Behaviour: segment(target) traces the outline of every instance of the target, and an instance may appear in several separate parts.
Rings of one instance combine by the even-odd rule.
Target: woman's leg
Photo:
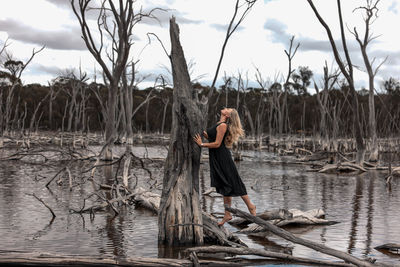
[[[251,201],[248,196],[249,195],[245,195],[241,196],[242,199],[245,203],[248,208],[249,212],[254,216],[256,216],[256,207]]]
[[[226,222],[232,219],[231,213],[225,209],[224,217],[223,217],[222,221],[218,222],[218,225],[221,226]],[[231,206],[232,198],[233,197],[225,196],[223,198],[224,206],[225,208],[225,205]]]

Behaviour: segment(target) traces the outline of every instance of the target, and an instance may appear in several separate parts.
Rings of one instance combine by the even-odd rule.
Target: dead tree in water
[[[317,18],[326,31],[332,48],[335,59],[342,73],[345,77],[351,92],[352,96],[351,106],[353,115],[353,125],[355,129],[355,136],[357,148],[356,163],[360,165],[363,164],[365,155],[365,146],[362,134],[362,128],[361,124],[357,93],[354,86],[353,69],[352,63],[347,46],[343,22],[341,7],[341,1],[337,0],[338,11],[342,45],[346,59],[346,62],[342,61],[337,47],[330,28],[321,16],[315,6],[312,0],[307,0]]]
[[[6,60],[3,65],[4,68],[8,70],[10,79],[11,80],[11,84],[7,92],[4,96],[5,100],[4,108],[1,113],[3,114],[1,119],[2,123],[2,127],[1,133],[8,132],[12,129],[11,125],[12,111],[14,100],[14,96],[16,88],[21,85],[21,77],[23,73],[26,68],[34,58],[36,54],[40,53],[45,47],[45,45],[38,50],[33,49],[31,56],[24,64],[22,61],[14,59],[12,55],[6,52]],[[4,44],[3,48],[1,50],[2,53],[7,45],[8,44]],[[17,114],[17,112],[14,113]]]
[[[197,144],[191,139],[195,134],[201,132],[203,124],[201,111],[197,103],[189,75],[186,62],[179,38],[179,28],[175,21],[174,16],[170,20],[171,53],[170,58],[172,69],[174,88],[173,97],[172,120],[169,151],[164,168],[164,172],[163,187],[158,220],[158,224],[159,228],[158,237],[160,243],[175,244],[203,244],[202,214],[199,199],[199,174],[201,151]]]
[[[101,67],[105,77],[109,84],[108,89],[107,112],[105,134],[106,144],[109,144],[107,148],[105,157],[108,161],[112,159],[112,145],[116,135],[116,117],[117,97],[120,81],[127,64],[131,47],[133,42],[133,27],[145,17],[152,17],[153,8],[146,14],[141,12],[135,13],[134,6],[135,0],[119,1],[107,0],[109,1],[102,1],[102,5],[97,8],[90,8],[89,4],[94,3],[90,0],[78,0],[78,6],[75,5],[75,0],[71,0],[71,4],[73,11],[77,18],[81,27],[82,37],[89,51],[93,56]],[[94,39],[94,31],[90,28],[86,17],[89,10],[98,10],[97,26],[99,41]],[[105,51],[105,36],[111,40],[111,46],[110,51]],[[111,64],[107,64],[106,57]]]
[[[338,80],[339,73],[338,69],[330,72],[325,60],[325,66],[323,67],[324,73],[322,82],[323,86],[322,91],[320,91],[318,86],[314,81],[314,87],[316,91],[316,96],[318,103],[320,111],[320,136],[322,140],[322,149],[324,150],[329,147],[329,139],[328,122],[327,124],[328,118],[332,125],[332,142],[335,144],[337,143],[337,134],[335,125],[337,124],[337,121],[336,111],[334,110],[330,112],[329,109],[329,93]],[[337,150],[337,146],[338,145],[334,145],[334,150]]]
[[[364,20],[365,26],[365,32],[362,41],[357,30],[355,26],[352,33],[355,37],[360,47],[366,70],[368,74],[369,80],[369,133],[369,137],[371,140],[371,150],[369,158],[370,161],[378,161],[378,146],[376,128],[376,122],[374,94],[375,89],[374,84],[374,80],[377,73],[380,67],[386,60],[386,59],[381,62],[374,70],[372,65],[373,65],[375,58],[371,62],[367,53],[367,47],[370,42],[376,38],[376,36],[374,37],[370,31],[370,27],[374,21],[374,17],[378,18],[378,10],[379,10],[377,6],[380,0],[366,0],[366,6],[360,7],[356,9],[364,10],[365,12]]]
[[[286,134],[289,131],[290,127],[289,122],[288,124],[289,118],[288,100],[287,100],[291,85],[290,79],[295,70],[295,69],[292,68],[292,61],[300,45],[298,42],[296,46],[293,51],[293,49],[294,35],[290,40],[289,51],[285,50],[284,51],[288,59],[288,71],[284,85],[283,84],[284,90],[284,94],[281,115],[279,123],[279,134],[283,134],[283,126],[285,129]]]

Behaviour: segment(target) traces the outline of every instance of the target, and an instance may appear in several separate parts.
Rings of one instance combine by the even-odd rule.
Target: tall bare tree
[[[10,126],[12,115],[12,107],[16,88],[21,85],[21,77],[24,71],[36,55],[42,51],[46,47],[44,46],[37,50],[33,49],[30,57],[25,63],[20,60],[16,60],[11,54],[6,52],[6,59],[3,65],[4,68],[8,70],[10,76],[11,84],[6,96],[4,94],[5,100],[5,106],[2,112],[3,113],[2,120],[1,118],[4,131],[6,132],[10,130]],[[2,53],[6,47],[6,43],[1,51]]]
[[[107,112],[105,134],[107,147],[105,159],[112,160],[112,147],[116,134],[116,115],[117,97],[120,81],[128,61],[131,47],[133,43],[133,27],[145,17],[152,17],[153,8],[149,13],[144,13],[140,10],[137,14],[134,10],[134,6],[135,0],[113,0],[103,0],[101,6],[95,8],[88,6],[95,1],[87,0],[71,0],[71,5],[80,25],[83,39],[89,51],[93,56],[101,67],[109,85],[108,91]],[[97,29],[90,28],[87,16],[89,11],[98,11],[97,22]],[[107,39],[111,40],[110,50],[106,51],[107,44],[104,43]],[[97,39],[93,36],[97,30]]]
[[[328,148],[329,142],[329,135],[328,122],[327,124],[328,118],[334,124],[333,117],[329,109],[329,94],[331,90],[336,83],[340,74],[338,70],[329,71],[329,69],[326,60],[323,68],[324,74],[322,82],[322,91],[320,91],[319,87],[314,81],[314,87],[316,91],[316,95],[318,104],[320,109],[320,136],[323,140],[322,149]]]
[[[350,91],[352,95],[351,107],[353,112],[353,127],[354,125],[356,144],[357,148],[356,163],[361,165],[363,163],[365,155],[365,146],[363,137],[362,132],[362,128],[361,124],[357,93],[354,86],[353,67],[349,52],[347,45],[343,20],[341,6],[341,1],[337,0],[337,4],[341,37],[341,40],[346,60],[345,62],[341,59],[339,51],[337,47],[330,28],[318,11],[314,4],[312,0],[307,0],[307,1],[321,24],[325,29],[327,33],[336,62],[338,65],[348,84]]]
[[[285,120],[279,122],[279,134],[283,134],[283,126],[285,126],[285,131],[288,132],[289,128],[289,115],[288,106],[287,102],[288,94],[289,93],[291,88],[291,84],[290,79],[295,70],[292,65],[292,61],[300,45],[298,42],[295,48],[293,47],[294,41],[295,36],[292,36],[290,40],[289,49],[290,50],[284,50],[285,53],[288,59],[288,71],[283,88],[284,86],[284,91],[282,109],[281,114],[284,115],[280,117],[281,120]]]
[[[374,102],[375,92],[374,79],[380,67],[387,59],[383,60],[374,70],[373,65],[375,58],[371,61],[368,55],[367,50],[369,43],[373,40],[377,38],[377,36],[373,36],[370,30],[370,28],[373,23],[378,16],[378,4],[381,0],[366,0],[365,6],[358,7],[354,10],[361,10],[365,12],[363,16],[365,29],[364,36],[360,36],[355,26],[352,32],[351,32],[355,37],[360,47],[365,67],[368,74],[369,80],[369,118],[368,122],[369,130],[369,137],[371,140],[371,150],[369,158],[370,161],[378,161],[378,147],[376,127],[375,100]]]
[[[215,85],[218,78],[219,73],[227,44],[230,38],[240,25],[251,10],[254,5],[258,0],[244,0],[243,2],[240,0],[236,0],[234,11],[226,32],[225,38],[222,46],[220,56],[212,83],[206,99],[203,99],[203,103],[204,102],[210,101],[215,89]],[[210,105],[204,105],[204,109],[203,113],[206,118],[208,117],[208,112]],[[206,119],[204,123],[207,123]]]
[[[202,214],[199,199],[199,174],[201,151],[197,144],[191,139],[195,134],[200,132],[204,123],[201,118],[201,110],[198,105],[198,101],[194,93],[182,47],[179,38],[179,28],[175,21],[174,16],[170,20],[171,56],[169,56],[171,61],[174,87],[173,96],[172,121],[169,151],[164,167],[164,172],[163,187],[160,205],[158,221],[159,230],[158,237],[160,243],[175,244],[203,244]]]

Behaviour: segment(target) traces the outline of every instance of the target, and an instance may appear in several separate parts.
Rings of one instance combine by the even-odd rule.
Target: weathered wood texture
[[[290,217],[287,215],[280,218],[269,217],[265,216],[256,216],[264,220],[268,220],[272,224],[281,227],[289,225],[331,225],[337,223],[337,222],[327,220],[323,218],[325,214],[322,209],[314,209],[306,211],[303,211],[295,209],[291,209],[285,212],[291,215]],[[260,236],[264,236],[269,233],[265,228],[257,224],[253,224],[239,231],[239,233],[244,233],[244,234]]]
[[[285,220],[293,218],[293,214],[288,211],[289,210],[283,209],[273,209],[275,210],[265,211],[256,216],[264,220],[272,220],[276,219]],[[244,218],[236,218],[228,222],[231,223],[229,224],[241,226],[245,226],[251,223],[252,222]]]
[[[252,221],[268,230],[269,231],[274,234],[289,241],[306,246],[322,253],[336,257],[342,259],[347,262],[354,264],[358,266],[368,267],[375,266],[373,263],[363,260],[362,260],[347,253],[330,248],[316,242],[300,238],[287,231],[284,230],[270,223],[250,214],[234,208],[227,206],[225,206],[226,209],[234,214]]]
[[[386,251],[393,254],[400,255],[400,244],[392,243],[389,243],[385,244],[375,247],[375,249],[380,250]]]
[[[199,174],[201,151],[192,138],[195,134],[201,132],[203,123],[202,119],[202,115],[196,101],[190,79],[186,62],[179,38],[179,28],[175,21],[174,16],[170,20],[171,53],[170,58],[172,67],[173,81],[174,85],[172,115],[172,122],[169,151],[164,168],[163,188],[162,192],[159,215],[159,242],[170,244],[203,244],[203,238],[202,215],[199,200]]]
[[[199,247],[189,248],[188,251],[193,251],[197,253],[226,253],[236,255],[254,255],[283,260],[288,261],[301,263],[318,264],[318,266],[323,266],[327,265],[332,266],[339,266],[350,267],[355,265],[345,263],[337,262],[331,262],[309,259],[305,258],[297,257],[287,254],[277,252],[273,252],[260,249],[249,248],[245,247],[237,248],[217,246],[210,246],[206,247]]]
[[[79,256],[56,255],[39,253],[23,253],[0,251],[0,266],[55,266],[59,267],[66,266],[64,267],[73,266],[102,266],[107,267],[111,266],[116,267],[128,266],[153,267],[187,267],[194,266],[192,261],[184,259],[160,258],[134,257],[123,259],[99,258]],[[238,265],[232,262],[212,260],[199,260],[199,264],[202,266],[241,266],[243,265]]]

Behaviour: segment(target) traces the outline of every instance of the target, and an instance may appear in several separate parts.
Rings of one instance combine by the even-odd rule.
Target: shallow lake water
[[[52,165],[35,164],[18,161],[2,161],[0,167],[0,250],[5,251],[34,252],[44,252],[54,254],[111,257],[118,258],[140,256],[147,257],[172,256],[179,257],[179,250],[167,251],[157,245],[157,217],[149,211],[130,206],[123,208],[118,216],[114,216],[113,211],[97,212],[93,218],[88,214],[80,215],[69,211],[81,209],[83,200],[93,192],[92,182],[85,182],[77,175],[94,163],[78,163],[72,164],[65,161]],[[326,212],[326,219],[340,223],[324,226],[292,227],[287,229],[299,237],[324,244],[335,249],[348,252],[357,257],[371,257],[388,264],[400,264],[400,257],[385,254],[373,248],[386,243],[400,243],[400,186],[398,178],[394,180],[390,189],[385,182],[386,173],[372,171],[358,176],[321,174],[307,171],[308,167],[300,164],[276,163],[282,159],[271,153],[264,151],[244,151],[243,161],[236,163],[250,197],[257,206],[258,212],[278,208],[307,210],[321,208]],[[337,260],[332,257],[318,253],[310,249],[292,243],[271,234],[266,237],[251,237],[244,235],[238,236],[251,247],[291,253],[295,256],[324,260]],[[134,170],[139,179],[138,185],[145,187],[153,186],[155,192],[160,192],[161,187],[163,162],[159,159],[152,162],[148,160],[147,165],[152,171],[153,179],[149,180],[148,173],[141,169]],[[141,158],[144,154],[150,158],[164,158],[167,153],[165,147],[135,147],[134,153]],[[202,209],[211,213],[223,213],[222,198],[202,197]],[[49,190],[44,186],[65,164],[69,164],[75,184],[71,192],[68,188],[68,182],[64,173],[52,183]],[[209,189],[208,161],[203,159],[202,167],[204,175],[200,185],[202,192]],[[32,196],[33,192],[52,208],[57,217],[50,223],[52,217],[48,209]],[[232,206],[245,210],[245,206],[240,198],[234,198]],[[95,180],[99,183],[110,183],[99,173]],[[237,228],[227,225],[230,230],[236,232]],[[86,203],[88,207],[91,203],[90,198]]]

